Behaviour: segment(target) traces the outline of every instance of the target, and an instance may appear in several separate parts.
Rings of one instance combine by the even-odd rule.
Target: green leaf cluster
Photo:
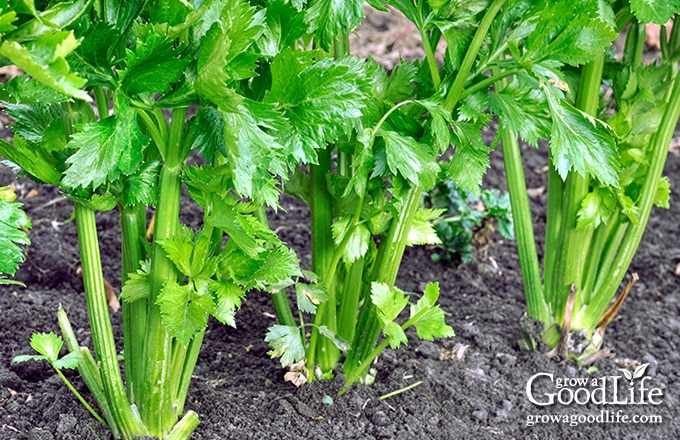
[[[3,276],[5,274],[14,275],[20,263],[24,261],[25,257],[21,244],[25,246],[30,245],[30,240],[26,232],[31,226],[31,221],[21,208],[21,204],[14,201],[16,197],[13,187],[0,187],[0,284],[18,283],[8,279]]]
[[[377,315],[381,325],[382,331],[389,345],[394,349],[403,344],[407,344],[408,340],[404,331],[414,325],[419,338],[431,341],[435,338],[450,337],[455,335],[453,329],[445,323],[445,315],[436,303],[439,296],[439,283],[431,283],[426,286],[422,296],[416,303],[410,303],[409,298],[404,292],[395,287],[391,287],[383,283],[373,283],[371,289],[371,298],[377,309]],[[409,318],[403,326],[395,322],[407,305],[409,305]]]
[[[510,240],[514,239],[514,226],[511,209],[509,195],[496,189],[483,189],[479,196],[458,189],[453,182],[439,182],[434,189],[426,193],[424,197],[424,204],[432,208],[437,215],[432,219],[436,221],[432,227],[439,240],[431,257],[434,261],[443,261],[451,264],[468,263],[472,261],[475,246],[481,246],[484,242],[495,229],[494,220],[501,236]]]

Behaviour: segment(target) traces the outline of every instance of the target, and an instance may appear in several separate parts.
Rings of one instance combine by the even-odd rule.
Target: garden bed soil
[[[520,337],[519,322],[525,312],[522,284],[514,242],[502,240],[496,233],[487,248],[476,251],[473,263],[457,268],[430,261],[430,250],[421,247],[407,250],[397,283],[404,290],[418,292],[430,281],[441,282],[441,304],[457,336],[432,342],[416,340],[414,332],[408,332],[409,346],[397,351],[387,350],[376,363],[378,373],[373,386],[356,385],[341,397],[337,395],[344,380],[317,382],[298,388],[283,381],[283,373],[276,360],[269,359],[263,338],[268,326],[276,323],[268,294],[252,291],[237,317],[237,330],[211,321],[189,394],[187,408],[196,411],[202,420],[192,439],[593,439],[668,439],[680,437],[680,383],[678,376],[680,335],[680,278],[673,273],[680,259],[679,230],[680,206],[674,193],[670,210],[656,209],[630,271],[641,276],[619,314],[607,330],[606,345],[615,355],[596,362],[597,372],[549,360],[543,353],[522,351],[517,344]],[[65,307],[82,343],[90,343],[82,283],[75,270],[79,265],[75,226],[69,219],[73,208],[56,190],[17,180],[5,168],[0,173],[0,185],[14,184],[33,225],[28,256],[16,277],[27,285],[0,287],[0,439],[109,439],[108,433],[83,409],[46,363],[12,364],[13,356],[31,353],[29,342],[32,332],[57,331],[57,306]],[[622,375],[618,368],[630,369],[649,362],[647,386],[663,389],[660,405],[568,405],[536,406],[529,401],[525,391],[528,379],[539,372],[552,373],[556,377],[593,378]],[[282,210],[269,216],[280,237],[297,250],[305,267],[309,266],[309,236],[306,207],[285,197]],[[575,427],[567,423],[527,424],[527,417],[537,414],[597,415],[604,410],[627,415],[662,416],[661,424],[587,423]],[[120,278],[119,234],[115,212],[97,214],[106,277],[114,283]],[[524,147],[529,188],[538,189],[532,199],[539,224],[545,215],[545,151]],[[503,188],[502,158],[496,150],[485,186]],[[680,157],[671,153],[665,170],[675,188],[680,188]],[[186,201],[184,222],[195,225],[201,214],[195,206]],[[379,397],[417,382],[422,385],[382,401]],[[83,388],[77,374],[67,374],[79,388]],[[120,312],[111,314],[119,332]]]
[[[539,351],[521,351],[518,344],[525,303],[515,244],[494,234],[488,247],[476,251],[474,262],[458,268],[430,261],[431,250],[421,247],[407,250],[397,283],[403,290],[420,292],[428,282],[440,281],[442,308],[448,313],[447,322],[456,330],[456,337],[430,342],[417,340],[414,332],[408,331],[409,345],[397,351],[388,350],[376,361],[377,376],[373,386],[356,385],[339,398],[343,380],[317,382],[297,388],[285,381],[277,360],[269,359],[263,337],[268,327],[276,322],[267,293],[251,292],[237,316],[237,330],[211,320],[191,386],[187,408],[198,412],[201,422],[191,439],[274,439],[278,440],[377,439],[665,439],[680,438],[680,278],[675,271],[680,261],[680,198],[673,192],[670,210],[655,209],[642,243],[629,271],[641,277],[607,331],[606,346],[614,355],[596,362],[593,369],[552,361]],[[91,345],[82,282],[77,274],[79,259],[74,222],[69,221],[73,206],[53,188],[40,187],[25,179],[17,179],[5,168],[0,166],[0,185],[13,184],[33,223],[27,259],[15,277],[27,286],[0,286],[0,439],[107,439],[111,437],[77,401],[47,364],[35,362],[12,364],[13,356],[31,353],[29,342],[32,332],[58,331],[57,309],[60,304],[66,309],[82,344]],[[539,373],[553,374],[555,378],[598,379],[624,375],[619,369],[630,370],[647,363],[646,385],[662,391],[660,405],[533,405],[526,394],[527,380]],[[353,42],[384,65],[393,66],[401,56],[419,57],[418,44],[409,39],[414,30],[406,21],[372,11]],[[282,210],[269,216],[280,237],[297,251],[303,267],[310,267],[308,208],[285,196]],[[116,212],[97,214],[105,276],[120,291],[119,229]],[[545,221],[546,150],[522,147],[537,225]],[[568,423],[527,424],[529,416],[546,415],[602,417],[608,410],[610,423],[592,422],[574,426]],[[485,179],[485,187],[505,188],[500,150],[492,153],[492,167]],[[680,156],[670,153],[666,170],[674,189],[680,188]],[[617,415],[662,417],[662,423],[611,423]],[[196,228],[201,212],[185,199],[183,221]],[[419,382],[419,386],[387,399],[379,397]],[[75,385],[88,395],[76,373],[66,372]],[[548,380],[542,376],[536,394],[549,391]],[[115,329],[120,334],[120,312],[112,313]],[[537,240],[542,241],[543,229],[537,228]],[[628,383],[621,383],[622,394]]]

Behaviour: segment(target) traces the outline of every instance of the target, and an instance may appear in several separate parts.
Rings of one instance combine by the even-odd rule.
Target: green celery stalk
[[[546,286],[548,299],[554,318],[558,323],[562,323],[566,302],[571,290],[571,285],[575,284],[579,291],[577,297],[583,294],[584,264],[587,260],[586,256],[589,250],[592,236],[592,229],[577,229],[576,224],[577,215],[582,201],[588,192],[590,179],[588,175],[583,176],[576,172],[571,172],[568,176],[564,185],[560,217],[558,253],[555,258],[553,267],[546,268],[552,271],[551,284]],[[577,98],[576,107],[591,115],[596,115],[598,107],[604,62],[604,54],[600,54],[596,59],[592,61],[583,68]],[[545,253],[553,251],[547,248]],[[551,160],[550,167],[554,168]]]
[[[90,208],[80,203],[75,203],[75,212],[81,258],[88,311],[95,350],[101,371],[103,388],[108,398],[115,422],[126,438],[133,436],[142,436],[148,434],[133,410],[127,397],[118,363],[115,343],[108,309],[101,263],[94,211]]]
[[[612,264],[612,269],[605,278],[586,315],[577,315],[577,324],[585,328],[594,328],[611,301],[613,294],[621,283],[639,246],[652,210],[654,199],[668,154],[668,146],[671,140],[680,115],[680,76],[676,75],[659,129],[652,139],[652,156],[647,177],[641,190],[641,198],[639,204],[638,222],[630,225],[626,234],[621,243],[620,249]]]
[[[130,399],[134,404],[136,401],[136,392],[141,386],[141,364],[143,357],[143,345],[146,320],[147,300],[141,299],[130,304],[125,302],[122,303],[124,353],[126,377],[126,385]],[[126,280],[130,274],[135,272],[139,267],[139,263],[146,257],[141,241],[144,237],[146,232],[146,209],[142,204],[131,207],[119,206],[122,237],[122,279]]]
[[[311,235],[312,257],[312,270],[321,277],[322,281],[328,286],[327,274],[334,252],[334,241],[331,233],[333,216],[332,211],[332,199],[327,187],[327,177],[331,169],[331,152],[330,147],[318,153],[318,165],[310,165],[311,185]],[[337,328],[336,307],[336,299],[334,293],[334,286],[329,286],[328,299],[318,306],[310,339],[307,356],[308,364],[313,369],[316,365],[317,359],[322,371],[327,372],[333,369],[339,358],[339,350],[326,338],[320,336],[317,326],[324,325],[330,330],[335,332]]]
[[[177,279],[179,275],[173,263],[166,255],[159,242],[175,235],[179,230],[179,211],[181,191],[180,175],[185,155],[182,139],[186,109],[174,109],[169,138],[166,148],[162,153],[165,160],[161,170],[159,185],[159,199],[156,214],[154,233],[154,242],[151,259],[151,288],[149,297],[145,337],[143,367],[141,375],[143,381],[140,399],[140,414],[151,435],[160,436],[170,431],[176,422],[177,416],[173,409],[177,392],[175,380],[169,375],[172,371],[173,349],[172,338],[161,321],[160,310],[155,301],[166,280]]]
[[[550,308],[546,302],[537,252],[532,219],[518,139],[511,130],[504,128],[501,132],[502,149],[507,182],[514,222],[515,235],[523,280],[525,289],[525,295],[529,316],[534,319],[546,323],[550,322]]]
[[[398,217],[393,219],[387,235],[381,241],[371,280],[393,286],[396,280],[406,246],[407,239],[418,208],[421,202],[422,190],[418,185],[409,189],[404,196]],[[348,379],[347,385],[351,385],[348,378],[353,377],[355,381],[360,379],[356,372],[364,365],[375,347],[380,335],[381,326],[376,314],[375,305],[371,302],[370,294],[363,293],[364,302],[359,315],[354,338],[344,364],[344,371]],[[365,289],[370,289],[370,283],[366,283]]]

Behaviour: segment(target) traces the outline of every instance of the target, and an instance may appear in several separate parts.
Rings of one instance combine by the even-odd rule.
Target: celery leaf
[[[179,80],[185,67],[189,64],[190,58],[181,58],[181,52],[175,46],[172,40],[155,32],[150,32],[143,41],[139,42],[133,50],[127,49],[126,69],[120,72],[122,89],[128,94],[132,95],[142,93],[164,93],[170,90],[172,84]]]
[[[378,311],[378,317],[383,325],[393,321],[398,317],[401,312],[408,304],[408,297],[398,288],[379,282],[373,282],[371,285],[371,299]]]
[[[632,11],[638,20],[643,23],[653,23],[661,25],[665,24],[676,14],[680,13],[680,0],[630,0],[630,6]]]
[[[213,297],[206,291],[196,289],[194,282],[182,286],[173,280],[167,280],[164,285],[156,301],[160,309],[162,321],[168,330],[182,345],[186,346],[195,334],[206,327],[209,315],[214,312],[214,304]]]
[[[149,137],[142,133],[137,122],[137,112],[129,106],[129,101],[118,93],[114,105],[117,114],[96,122],[83,124],[81,130],[73,135],[67,146],[77,151],[66,160],[70,167],[65,171],[62,184],[70,188],[87,188],[96,189],[119,178],[120,176],[133,174],[138,168],[143,158],[143,151],[149,142]]]
[[[15,197],[14,192],[10,187],[0,187],[0,274],[5,274],[14,275],[19,264],[24,261],[25,257],[22,248],[18,245],[30,245],[29,235],[23,230],[31,227],[31,222],[27,215],[20,209],[21,204],[13,202]],[[9,283],[0,276],[0,284]]]
[[[591,174],[604,184],[615,187],[619,185],[618,170],[619,166],[616,153],[616,146],[614,136],[609,126],[578,109],[564,99],[560,97],[553,87],[544,85],[542,87],[548,103],[552,119],[550,146],[552,160],[560,176],[565,180],[569,171],[574,171],[582,175]]]
[[[91,101],[90,97],[82,88],[85,84],[85,80],[72,73],[65,57],[75,50],[79,43],[72,31],[59,31],[55,32],[47,32],[35,40],[21,44],[11,40],[4,40],[0,46],[0,55],[6,57],[15,65],[23,70],[33,78],[68,96],[87,101]]]
[[[311,0],[305,19],[308,23],[310,28],[310,32],[314,32],[319,45],[325,50],[329,50],[334,40],[339,33],[352,31],[355,27],[359,25],[364,14],[363,7],[363,0]]]
[[[268,354],[273,357],[281,357],[280,362],[283,367],[289,366],[303,359],[305,355],[305,351],[299,329],[295,326],[273,325],[269,329],[265,337],[265,342],[268,342],[272,349]]]

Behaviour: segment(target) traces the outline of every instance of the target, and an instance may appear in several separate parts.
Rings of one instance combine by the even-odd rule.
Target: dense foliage
[[[146,436],[186,439],[199,422],[196,413],[182,413],[209,316],[235,327],[237,310],[249,290],[270,291],[279,321],[264,336],[296,385],[344,372],[347,386],[370,379],[369,366],[383,349],[408,343],[407,328],[426,340],[454,335],[437,303],[440,292],[436,282],[414,296],[394,286],[406,246],[435,244],[466,259],[468,250],[447,248],[465,235],[441,217],[446,206],[422,206],[423,193],[437,188],[452,202],[452,185],[468,198],[481,199],[506,236],[511,236],[508,201],[480,188],[491,151],[501,142],[530,316],[544,323],[543,339],[582,358],[594,352],[615,309],[606,310],[624,276],[654,204],[666,206],[670,189],[661,175],[668,144],[680,112],[680,81],[676,78],[680,44],[680,25],[662,33],[662,63],[643,65],[644,22],[664,23],[680,10],[680,1],[534,0],[371,0],[372,6],[408,17],[420,34],[424,59],[400,64],[389,72],[371,60],[352,56],[347,36],[362,20],[364,4],[361,0],[192,0],[129,1],[97,0],[38,1],[0,1],[0,57],[25,72],[0,88],[4,109],[14,121],[12,142],[0,141],[0,154],[13,167],[38,182],[58,187],[74,203],[94,352],[80,345],[63,310],[58,313],[63,339],[51,333],[35,335],[32,345],[40,354],[17,360],[46,360],[56,369],[77,367],[100,409],[89,408],[120,439]],[[122,234],[124,359],[125,381],[118,361],[102,276],[95,211],[119,211]],[[537,147],[540,139],[549,140],[550,172],[546,249],[540,270],[517,138]],[[313,267],[300,269],[297,256],[268,228],[265,207],[276,208],[283,190],[309,204]],[[14,274],[30,224],[7,189],[0,190],[0,273]],[[203,224],[195,231],[178,220],[183,188],[204,211]],[[484,143],[481,132],[496,120],[500,129],[491,146]],[[570,332],[584,334],[591,347],[569,347]],[[624,54],[616,54],[611,43],[626,28]],[[153,233],[147,238],[147,213],[154,211]],[[467,210],[467,221],[483,225],[484,219]],[[441,43],[446,49],[443,62],[434,55]],[[71,354],[58,357],[63,343]]]

